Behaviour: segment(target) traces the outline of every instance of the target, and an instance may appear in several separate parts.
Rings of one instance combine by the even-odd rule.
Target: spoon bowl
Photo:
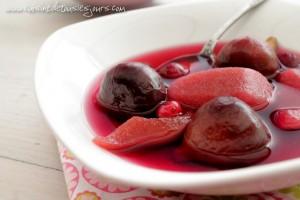
[[[225,33],[228,29],[244,15],[253,9],[265,2],[267,0],[251,0],[246,4],[233,16],[222,26],[218,30],[208,42],[203,47],[199,54],[193,55],[186,55],[175,58],[168,61],[164,63],[158,67],[158,71],[160,75],[166,78],[177,78],[188,74],[190,70],[191,65],[195,62],[199,62],[200,66],[209,66],[207,65],[213,66],[215,62],[215,57],[214,59],[213,51],[215,47],[217,42]],[[173,71],[175,73],[169,73]]]

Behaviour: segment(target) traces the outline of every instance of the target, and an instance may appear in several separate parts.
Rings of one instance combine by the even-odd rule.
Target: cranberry
[[[182,109],[180,104],[176,101],[168,101],[166,102],[165,102],[161,105],[158,108],[156,112],[158,117],[162,118],[165,117],[174,117],[182,114]]]
[[[140,63],[132,62],[130,63],[125,63],[119,64],[111,69],[107,72],[101,86],[97,99],[100,104],[101,105],[111,111],[117,112],[118,114],[135,115],[145,115],[150,113],[154,111],[159,104],[166,99],[166,88],[161,78],[157,72],[147,65]]]
[[[300,70],[298,69],[287,69],[276,76],[276,80],[281,83],[288,85],[297,89],[300,89]]]
[[[269,151],[266,147],[270,140],[270,135],[267,130],[267,129],[257,114],[252,109],[239,99],[232,97],[218,97],[208,102],[198,109],[188,126],[184,136],[185,145],[188,147],[190,155],[193,159],[203,162],[228,166],[243,165],[248,165],[260,161],[269,155]]]
[[[274,124],[279,128],[285,130],[300,130],[300,108],[295,108],[291,109],[281,109],[274,111],[271,115],[271,119]]]
[[[186,68],[179,63],[175,62],[176,63],[172,62],[168,64],[163,66],[157,70],[160,75],[165,78],[172,79],[178,78],[187,74],[190,72],[189,68]]]

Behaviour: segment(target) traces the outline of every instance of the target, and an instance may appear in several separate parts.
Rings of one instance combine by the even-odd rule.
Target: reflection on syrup
[[[284,131],[277,128],[273,125],[270,119],[270,114],[275,110],[279,108],[283,108],[300,107],[300,91],[291,87],[279,83],[274,81],[273,84],[275,88],[272,100],[268,106],[262,110],[258,112],[271,132],[272,138],[270,145],[272,152],[269,157],[258,165],[300,157],[300,149],[298,144],[300,141],[300,130],[294,131]],[[126,153],[118,153],[122,158],[141,165],[153,168],[165,170],[182,171],[213,171],[218,169],[212,167],[189,161],[184,157],[180,145],[180,141],[163,147]],[[98,79],[93,82],[87,96],[85,107],[86,116],[89,123],[95,133],[100,135],[105,136],[112,132],[120,123],[106,113],[104,109],[99,106],[96,101],[96,94],[99,89],[100,76]],[[156,68],[164,62],[173,58],[183,55],[197,53],[202,46],[202,44],[195,44],[178,47],[165,49],[150,53],[127,60],[128,61],[134,61],[146,63]],[[209,69],[210,65],[194,62],[196,63],[192,63],[191,72]],[[220,50],[223,45],[224,44],[220,43],[216,46],[215,53],[216,53]],[[165,79],[168,84],[172,79]]]

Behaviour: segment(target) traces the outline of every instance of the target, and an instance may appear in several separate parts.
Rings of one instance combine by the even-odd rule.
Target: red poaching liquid
[[[300,91],[291,87],[282,84],[275,81],[272,82],[275,88],[271,102],[266,108],[258,112],[268,127],[272,135],[272,139],[269,146],[272,152],[270,156],[258,165],[286,160],[300,157],[300,150],[299,146],[300,138],[300,130],[294,131],[284,131],[277,128],[273,125],[270,119],[270,114],[275,110],[281,108],[287,108],[296,107],[300,108]],[[180,141],[173,144],[157,148],[146,150],[140,150],[136,152],[117,153],[117,155],[126,160],[144,166],[157,169],[166,170],[190,172],[209,171],[215,171],[219,169],[190,161],[187,160],[181,153]],[[97,135],[104,136],[109,134],[123,122],[118,121],[113,117],[108,115],[106,111],[97,104],[96,99],[96,94],[98,93],[100,80],[103,75],[100,75],[92,84],[87,96],[85,104],[85,112],[87,120],[92,129]],[[202,44],[194,44],[177,47],[164,49],[137,56],[126,61],[134,61],[146,63],[155,68],[156,68],[162,63],[170,59],[183,55],[197,53],[202,48]],[[219,52],[223,45],[221,42],[215,47],[215,53]],[[191,71],[199,70],[196,65]],[[201,69],[207,69],[207,66],[202,66]]]

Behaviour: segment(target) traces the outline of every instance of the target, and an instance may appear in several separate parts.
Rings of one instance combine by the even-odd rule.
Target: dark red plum
[[[253,164],[262,160],[268,156],[270,152],[266,145],[270,142],[271,137],[266,127],[257,114],[246,104],[240,100],[234,97],[218,97],[208,102],[198,109],[188,126],[184,136],[184,143],[193,159],[202,162],[212,164],[216,164],[220,166],[241,166]]]
[[[229,67],[234,66],[251,68],[258,71],[266,76],[270,76],[276,73],[280,67],[275,51],[266,43],[263,43],[249,37],[243,37],[245,38],[236,39],[231,41],[224,46],[219,53],[216,58],[216,65],[219,67]]]
[[[149,114],[154,111],[159,104],[166,99],[166,88],[160,76],[157,72],[147,65],[141,63],[133,62],[125,63],[119,64],[111,69],[107,72],[101,86],[97,99],[100,104],[101,105],[111,111],[117,112],[118,114],[133,115],[145,115]]]

